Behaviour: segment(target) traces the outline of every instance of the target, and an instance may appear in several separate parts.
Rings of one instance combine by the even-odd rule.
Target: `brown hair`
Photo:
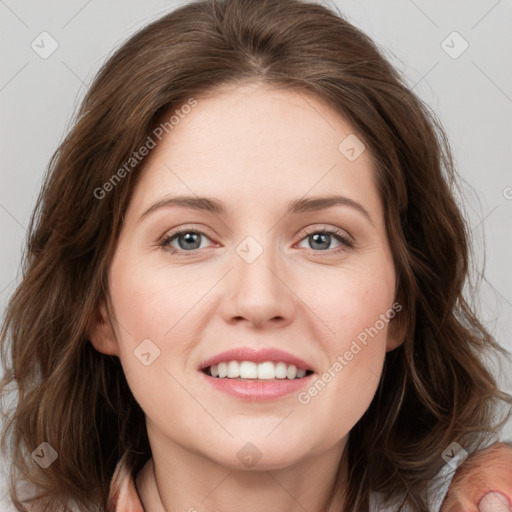
[[[369,491],[380,491],[390,498],[400,497],[416,511],[424,510],[428,485],[444,463],[440,453],[455,440],[470,452],[487,442],[497,425],[493,424],[498,399],[512,404],[512,397],[500,391],[481,357],[486,354],[507,354],[478,321],[461,292],[468,273],[468,231],[452,194],[455,175],[446,138],[431,111],[415,96],[369,38],[328,7],[296,0],[205,0],[180,7],[133,35],[103,66],[83,101],[73,128],[52,158],[29,228],[22,280],[9,302],[1,331],[2,359],[6,373],[0,388],[4,396],[15,382],[18,395],[15,409],[7,414],[1,445],[11,460],[11,498],[19,510],[24,510],[14,485],[22,477],[42,488],[41,502],[54,512],[66,510],[71,499],[83,510],[108,509],[109,484],[120,459],[134,476],[151,455],[142,411],[130,391],[118,358],[98,353],[88,339],[88,327],[102,300],[108,304],[108,270],[125,212],[141,169],[140,163],[99,200],[97,192],[146,140],[161,115],[226,84],[255,82],[314,95],[351,123],[374,157],[376,181],[383,201],[389,240],[397,272],[397,299],[404,309],[393,321],[404,334],[404,344],[387,354],[382,379],[370,407],[351,432],[348,445],[350,471],[346,510],[368,511]],[[30,453],[44,441],[58,451],[58,461],[42,471],[31,459]]]

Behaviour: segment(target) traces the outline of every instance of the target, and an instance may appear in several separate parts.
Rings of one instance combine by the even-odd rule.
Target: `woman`
[[[79,509],[210,510],[260,510],[438,510],[453,477],[453,490],[443,508],[479,501],[488,490],[508,492],[509,451],[501,445],[487,450],[504,420],[495,416],[501,401],[511,404],[481,360],[483,352],[506,354],[471,312],[462,295],[468,264],[466,227],[450,190],[455,178],[446,141],[433,118],[365,35],[325,7],[291,0],[262,2],[237,1],[191,3],[160,19],[134,36],[108,60],[90,89],[73,129],[55,155],[31,225],[24,278],[9,305],[2,335],[4,352],[10,337],[13,366],[4,386],[15,381],[20,395],[11,420],[13,479],[22,476],[43,490],[33,506],[62,511],[70,501]],[[487,488],[484,455],[505,460]],[[468,474],[482,484],[470,487],[479,496],[457,495],[457,485]],[[22,504],[13,490],[13,503]]]

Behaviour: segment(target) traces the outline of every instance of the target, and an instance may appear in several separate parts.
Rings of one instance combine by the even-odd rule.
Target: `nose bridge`
[[[283,270],[283,263],[280,258],[278,248],[274,245],[272,236],[268,234],[264,237],[247,236],[236,247],[232,258],[233,270],[230,274],[229,289],[225,312],[232,318],[241,317],[258,324],[276,318],[289,321],[293,313],[293,300],[290,292],[284,282],[286,278]]]

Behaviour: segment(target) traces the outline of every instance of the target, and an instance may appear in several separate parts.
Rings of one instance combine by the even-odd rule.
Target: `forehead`
[[[292,90],[277,89],[257,84],[248,84],[241,86],[228,86],[197,98],[195,106],[181,112],[174,110],[167,115],[168,119],[174,114],[172,127],[146,158],[141,179],[133,197],[134,207],[138,210],[156,197],[169,193],[221,197],[227,201],[255,196],[275,204],[306,196],[339,193],[379,206],[371,156],[350,124],[332,109],[312,95]],[[354,150],[347,154],[347,147]]]

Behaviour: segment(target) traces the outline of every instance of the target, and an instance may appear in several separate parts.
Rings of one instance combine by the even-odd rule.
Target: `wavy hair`
[[[470,452],[484,445],[504,422],[496,419],[498,403],[512,404],[512,397],[499,389],[484,357],[508,355],[479,321],[462,293],[467,280],[470,249],[469,229],[455,199],[457,179],[446,137],[434,114],[415,95],[370,38],[329,7],[300,0],[200,0],[182,6],[138,31],[106,61],[86,94],[69,133],[51,159],[28,230],[20,281],[7,306],[1,332],[1,354],[5,375],[0,387],[2,398],[16,390],[15,406],[4,409],[5,423],[2,433],[2,448],[10,464],[10,497],[18,510],[25,510],[15,482],[26,479],[40,490],[37,500],[45,511],[60,512],[77,502],[80,510],[107,510],[113,500],[108,491],[118,462],[134,477],[151,455],[143,412],[130,391],[118,358],[97,352],[88,338],[89,326],[102,300],[109,304],[108,271],[126,210],[143,165],[143,159],[100,199],[98,191],[147,139],[160,116],[222,86],[254,82],[313,95],[349,122],[361,137],[374,159],[375,179],[383,203],[388,237],[397,273],[396,298],[404,309],[391,323],[404,334],[402,346],[387,354],[380,383],[371,405],[350,433],[347,450],[350,470],[345,511],[368,511],[370,492],[380,492],[418,512],[425,509],[429,485],[444,463],[440,453],[455,440]],[[58,460],[44,470],[30,456],[43,441],[58,451]]]

